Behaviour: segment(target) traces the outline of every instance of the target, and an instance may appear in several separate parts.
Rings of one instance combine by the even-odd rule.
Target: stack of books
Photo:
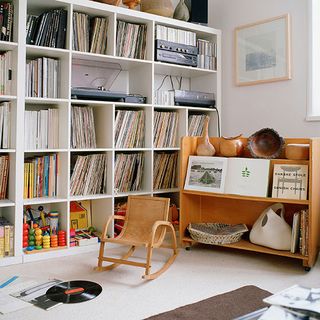
[[[117,41],[116,39],[117,46],[116,50],[117,56],[129,58],[140,59],[145,59],[146,45],[147,25],[143,24],[136,24],[118,20],[117,25]]]
[[[12,40],[13,28],[13,24],[14,10],[12,1],[0,1],[0,41],[7,41],[11,42]]]
[[[115,193],[119,192],[140,191],[142,184],[142,180],[144,165],[144,157],[143,153],[132,153],[128,154],[124,153],[117,153],[115,161],[115,170],[114,175],[115,179],[114,183]]]
[[[24,165],[24,198],[49,197],[53,197],[57,196],[58,170],[58,154],[52,154],[48,155],[31,158],[26,159]]]
[[[177,167],[178,153],[174,152],[175,153],[155,153],[154,162],[154,168],[153,189],[168,189],[177,187]]]
[[[55,149],[59,147],[59,109],[49,109],[51,108],[37,111],[25,111],[25,124],[24,129],[25,145],[25,149],[29,150],[42,149]]]
[[[13,256],[14,250],[14,228],[13,224],[12,224],[4,218],[0,216],[0,258],[6,257],[9,256]]]
[[[120,110],[116,110],[115,131],[115,148],[144,148],[145,121],[145,115],[144,111],[136,111]]]
[[[101,194],[106,193],[107,167],[107,154],[90,154],[92,155],[81,156],[77,156],[76,161],[72,174],[70,184],[70,193],[72,196],[79,195]]]
[[[40,16],[29,15],[27,19],[26,34],[26,43],[39,46],[43,46],[55,48],[65,48],[65,44],[67,25],[67,11],[62,9],[55,9],[50,11],[42,13]]]
[[[7,191],[9,172],[9,156],[7,155],[2,155],[4,156],[0,156],[0,200],[6,199],[7,195]]]
[[[11,103],[9,102],[3,102],[1,103],[0,104],[0,149],[6,149],[10,148],[10,141],[11,121],[11,111],[10,113]]]
[[[188,119],[188,136],[201,136],[203,132],[204,120],[205,122],[206,115],[204,114],[200,115],[190,115]]]
[[[217,44],[206,40],[198,39],[197,44],[198,42],[198,68],[200,68],[212,70],[216,70],[217,64]]]
[[[196,46],[196,34],[195,32],[187,31],[180,29],[172,28],[161,25],[157,25],[156,28],[156,39],[159,40],[163,40],[182,44],[187,45]]]
[[[26,68],[26,96],[29,97],[55,98],[58,98],[59,93],[58,86],[58,79],[60,79],[60,60],[44,57],[31,60],[32,61],[27,61]]]
[[[178,112],[161,112],[155,111],[154,116],[155,117],[154,122],[154,148],[169,148],[176,147],[177,134],[178,126]]]
[[[6,51],[8,52],[0,53],[0,95],[9,95],[11,94],[12,78],[12,52],[10,51]]]
[[[73,106],[71,110],[71,148],[96,148],[96,142],[95,127],[93,111],[93,107],[83,107]]]
[[[84,13],[74,12],[73,15],[73,50],[100,54],[107,54],[107,39],[108,23],[108,19],[100,17],[95,17],[91,19],[89,15]]]

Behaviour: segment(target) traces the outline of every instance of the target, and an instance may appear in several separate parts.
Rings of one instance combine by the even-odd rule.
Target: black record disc
[[[47,298],[53,301],[65,303],[75,303],[87,301],[93,299],[99,295],[102,291],[102,287],[98,284],[93,282],[87,281],[78,280],[74,281],[63,282],[58,284],[48,289],[46,293]]]

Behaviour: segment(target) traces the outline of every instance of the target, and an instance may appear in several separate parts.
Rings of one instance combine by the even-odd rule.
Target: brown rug
[[[233,291],[222,294],[191,304],[148,318],[148,320],[186,320],[190,319],[195,320],[230,320],[236,317],[238,317],[262,308],[266,307],[266,304],[262,302],[262,299],[272,294],[269,292],[254,286],[245,286]]]

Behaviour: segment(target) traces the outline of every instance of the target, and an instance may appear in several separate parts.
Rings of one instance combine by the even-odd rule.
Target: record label
[[[77,280],[73,281],[63,282],[56,285],[47,290],[46,294],[47,298],[53,301],[65,303],[77,303],[86,301],[91,300],[98,296],[102,291],[102,287],[98,284],[93,282],[87,281]]]

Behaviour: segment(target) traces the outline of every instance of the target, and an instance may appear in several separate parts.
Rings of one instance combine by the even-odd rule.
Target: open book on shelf
[[[247,196],[256,196],[265,197],[268,195],[269,173],[270,161],[263,159],[237,158],[213,157],[193,156],[189,156],[188,169],[184,188],[187,190],[194,190],[199,191],[220,193],[235,194]]]

